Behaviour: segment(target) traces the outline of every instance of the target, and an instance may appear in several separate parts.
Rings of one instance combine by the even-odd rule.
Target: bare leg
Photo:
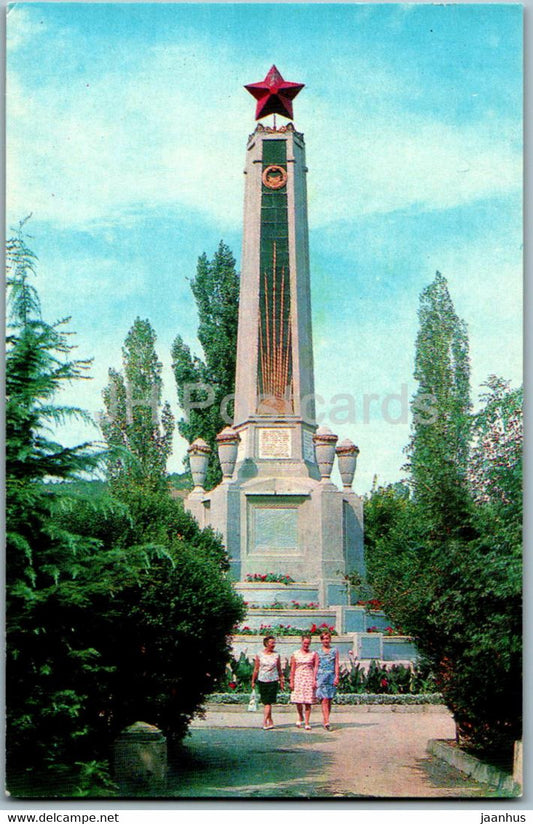
[[[324,698],[326,699],[322,699],[322,707],[323,723],[325,727],[329,725],[330,712],[331,708],[331,699]]]
[[[296,705],[298,717],[298,724],[303,724],[304,719],[303,714],[303,705],[299,703],[296,704]]]
[[[309,704],[305,704],[305,726],[306,728],[310,728],[310,721],[311,705]]]
[[[263,727],[273,726],[272,717],[272,705],[265,704],[264,707],[264,716]]]

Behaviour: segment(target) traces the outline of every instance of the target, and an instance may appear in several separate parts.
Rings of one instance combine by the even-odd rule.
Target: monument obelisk
[[[304,85],[285,81],[274,65],[263,81],[245,86],[256,100],[256,121],[276,114],[291,121],[283,126],[258,124],[248,140],[246,151],[243,238],[234,416],[233,424],[217,437],[224,482],[207,493],[203,487],[208,446],[198,440],[188,449],[196,487],[185,501],[202,526],[210,525],[224,536],[234,579],[243,582],[248,574],[273,572],[316,584],[322,606],[343,603],[342,573],[355,569],[364,574],[362,504],[352,487],[358,449],[349,441],[341,442],[326,426],[317,429],[313,361],[305,148],[304,136],[294,128],[292,102]],[[338,490],[329,477],[337,454],[344,488]]]

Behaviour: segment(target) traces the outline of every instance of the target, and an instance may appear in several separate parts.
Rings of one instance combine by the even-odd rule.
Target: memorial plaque
[[[258,430],[259,434],[259,458],[273,459],[286,458],[291,458],[291,430],[287,428],[262,428]]]
[[[313,441],[313,434],[307,430],[303,430],[303,456],[305,460],[311,463],[316,463],[315,452]]]
[[[298,545],[297,534],[297,507],[254,507],[253,512],[253,536],[252,549],[257,552],[266,551],[278,551],[297,550]]]

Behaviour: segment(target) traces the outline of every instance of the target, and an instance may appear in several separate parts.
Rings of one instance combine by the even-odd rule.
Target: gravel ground
[[[261,730],[262,713],[248,713],[245,707],[217,707],[208,708],[204,719],[195,720],[180,752],[172,759],[167,796],[185,798],[335,798],[496,798],[495,790],[476,782],[426,753],[428,739],[450,739],[454,737],[454,724],[450,713],[442,706],[409,707],[371,706],[333,708],[331,732],[321,727],[319,707],[313,710],[311,732],[295,728],[295,710],[290,707],[276,707],[274,713],[275,730]]]

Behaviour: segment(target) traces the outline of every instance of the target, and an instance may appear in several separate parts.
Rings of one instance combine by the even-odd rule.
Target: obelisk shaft
[[[247,146],[243,245],[236,380],[235,427],[255,421],[288,419],[315,427],[314,385],[311,317],[305,151],[304,137],[289,126],[279,130],[267,129],[260,125],[250,138]]]

